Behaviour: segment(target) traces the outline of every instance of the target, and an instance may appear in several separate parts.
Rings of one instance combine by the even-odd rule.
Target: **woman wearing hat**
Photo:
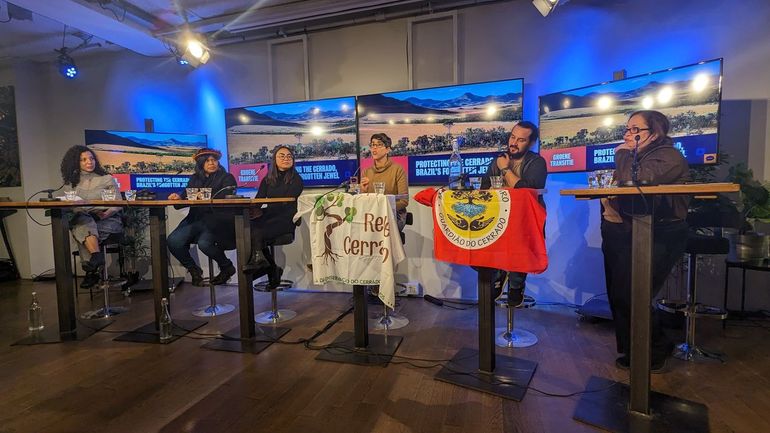
[[[232,211],[210,207],[197,206],[191,208],[188,214],[167,238],[167,244],[171,253],[190,273],[193,285],[203,286],[203,271],[195,262],[190,253],[190,244],[197,244],[201,251],[216,262],[221,272],[210,281],[214,284],[225,284],[237,271],[224,252],[235,248],[235,232]],[[234,176],[226,172],[219,163],[222,153],[214,149],[203,148],[197,151],[193,157],[196,164],[194,173],[187,184],[187,188],[211,188],[213,198],[218,198],[232,192],[237,186]],[[168,200],[186,199],[186,191],[181,194],[173,193],[169,195]]]

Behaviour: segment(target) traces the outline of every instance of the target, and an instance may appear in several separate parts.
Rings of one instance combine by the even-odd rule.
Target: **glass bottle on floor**
[[[162,298],[161,303],[162,308],[162,312],[159,321],[159,336],[161,342],[166,342],[173,337],[172,328],[172,319],[169,310],[169,304],[167,298]]]
[[[34,332],[42,330],[44,326],[42,314],[42,309],[38,301],[37,294],[36,292],[32,292],[32,300],[28,312],[28,330]]]

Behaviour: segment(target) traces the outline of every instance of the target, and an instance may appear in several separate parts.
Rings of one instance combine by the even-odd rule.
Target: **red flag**
[[[418,194],[415,199],[424,203],[433,194],[434,238],[434,255],[436,259],[452,263],[492,268],[515,272],[542,273],[548,266],[543,229],[547,213],[538,202],[536,190],[527,189],[503,189],[468,191],[442,191],[438,193],[429,189]]]

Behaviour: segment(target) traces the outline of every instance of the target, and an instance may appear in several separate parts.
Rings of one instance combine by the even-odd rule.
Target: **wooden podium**
[[[632,215],[631,352],[629,385],[594,376],[589,379],[587,390],[576,407],[574,419],[612,432],[660,432],[677,431],[708,432],[708,408],[702,404],[655,392],[650,392],[650,367],[651,319],[650,309],[651,297],[654,200],[648,200],[644,213]],[[560,194],[564,196],[573,196],[578,199],[595,199],[616,196],[634,196],[652,198],[657,196],[678,195],[690,195],[700,198],[716,198],[715,193],[739,192],[739,185],[726,183],[686,184],[630,187],[562,190]]]

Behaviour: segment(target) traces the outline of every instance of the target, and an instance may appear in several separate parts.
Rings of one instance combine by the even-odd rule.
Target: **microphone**
[[[336,191],[349,185],[350,183],[349,177],[348,179],[342,182],[336,187],[325,193],[321,195],[317,198],[316,199],[314,203],[314,207],[326,196],[331,193]],[[359,166],[353,174],[353,176],[357,175],[359,173],[360,169],[360,164]]]
[[[39,191],[35,194],[43,193],[47,193],[47,197],[41,198],[38,201],[43,202],[61,201],[60,197],[53,197],[53,193],[62,189],[66,184],[66,180],[64,180],[62,184],[58,188],[52,189],[46,189]],[[79,169],[72,169],[74,170],[70,173],[74,176],[79,172]]]
[[[218,196],[221,193],[225,191],[233,191],[237,189],[237,185],[230,185],[222,188],[215,192],[211,197],[212,200]]]

